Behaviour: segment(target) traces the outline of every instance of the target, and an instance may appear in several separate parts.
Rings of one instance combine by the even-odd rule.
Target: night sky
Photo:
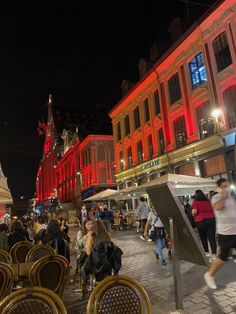
[[[173,18],[179,16],[187,23],[185,2],[176,0],[164,1],[144,1],[142,6],[136,2],[135,6],[128,8],[126,3],[112,1],[109,5],[103,6],[101,1],[94,4],[92,2],[77,8],[81,2],[75,1],[65,1],[61,4],[57,1],[35,1],[29,2],[17,1],[17,5],[10,1],[0,8],[0,155],[3,170],[8,179],[9,186],[13,196],[33,197],[35,190],[35,179],[42,152],[43,138],[38,136],[37,131],[38,120],[46,119],[47,110],[46,103],[48,94],[52,94],[55,105],[81,108],[92,107],[99,104],[104,104],[109,111],[121,98],[121,91],[120,86],[122,79],[127,79],[133,82],[138,82],[138,62],[141,57],[148,58],[150,44],[155,41],[159,41],[164,45],[169,41],[168,26]],[[199,4],[189,4],[190,21],[192,22],[207,10],[206,4],[211,5],[217,1],[211,0],[195,0]]]

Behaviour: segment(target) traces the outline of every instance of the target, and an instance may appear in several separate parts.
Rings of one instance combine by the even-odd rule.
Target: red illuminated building
[[[236,2],[232,0],[225,0],[220,3],[192,27],[173,44],[172,48],[159,58],[152,68],[144,60],[139,64],[140,74],[140,81],[123,95],[123,99],[110,111],[109,115],[112,120],[114,140],[116,173],[116,181],[120,189],[135,184],[142,184],[168,172],[190,175],[209,177],[216,179],[223,176],[229,176],[231,180],[236,181],[236,170],[234,153],[236,118]]]
[[[47,126],[43,123],[39,124],[39,131],[45,135],[44,152],[39,167],[36,180],[36,203],[43,203],[52,198],[59,198],[64,210],[68,210],[71,215],[75,214],[75,210],[81,205],[81,200],[109,187],[115,187],[114,151],[113,140],[113,135],[89,135],[84,138],[79,135],[85,130],[91,131],[91,126],[93,121],[89,122],[86,118],[86,123],[90,123],[90,128],[83,125],[79,118],[81,115],[74,110],[69,112],[68,108],[64,111],[53,106],[50,98],[49,100],[48,119]],[[98,114],[96,119],[101,119]],[[97,128],[98,121],[94,124]]]

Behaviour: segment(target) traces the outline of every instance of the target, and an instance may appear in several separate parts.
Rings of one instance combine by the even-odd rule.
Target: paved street
[[[123,265],[120,273],[134,277],[145,287],[150,297],[153,307],[153,313],[168,313],[175,309],[174,302],[174,297],[171,261],[164,267],[159,265],[155,257],[153,244],[149,242],[144,242],[132,231],[121,232],[112,232],[112,235],[115,243],[120,246],[124,253],[122,261]],[[227,313],[236,313],[236,265],[232,259],[222,268],[216,278],[217,283],[219,288],[215,291],[210,291],[206,286],[203,280],[203,275],[206,270],[206,268],[183,262],[181,267],[182,275],[182,282],[184,297],[184,309],[186,313],[205,314],[212,313],[216,314]],[[85,301],[80,302],[80,294],[73,292],[76,287],[76,283],[69,284],[64,296],[64,300],[69,314],[80,313],[84,313]],[[74,265],[74,260],[71,264]],[[81,309],[78,311],[78,306]]]

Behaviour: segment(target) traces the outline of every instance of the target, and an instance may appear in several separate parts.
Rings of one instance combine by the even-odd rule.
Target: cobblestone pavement
[[[174,292],[171,261],[168,261],[167,266],[160,266],[155,257],[153,243],[149,242],[143,241],[132,231],[112,232],[113,239],[116,244],[120,246],[124,253],[122,260],[123,264],[120,273],[133,277],[139,281],[146,289],[153,305],[153,314],[169,313],[175,309],[174,298]],[[185,313],[206,314],[236,313],[236,265],[232,259],[224,265],[215,278],[219,289],[213,291],[208,289],[205,284],[203,278],[206,268],[189,263],[183,262],[181,266],[183,294],[184,294],[184,309]],[[80,294],[73,292],[76,287],[76,283],[73,284],[69,283],[67,287],[63,298],[68,310],[68,314],[80,314],[85,313],[86,300],[81,300]],[[75,261],[72,259],[72,265],[74,270]]]

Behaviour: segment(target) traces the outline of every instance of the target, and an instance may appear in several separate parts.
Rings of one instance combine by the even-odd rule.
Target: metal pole
[[[183,297],[181,285],[181,278],[180,263],[177,245],[176,246],[177,236],[177,228],[174,222],[173,218],[169,217],[170,235],[172,243],[172,254],[173,268],[173,272],[175,299],[176,309],[178,310],[179,309],[183,310]]]

